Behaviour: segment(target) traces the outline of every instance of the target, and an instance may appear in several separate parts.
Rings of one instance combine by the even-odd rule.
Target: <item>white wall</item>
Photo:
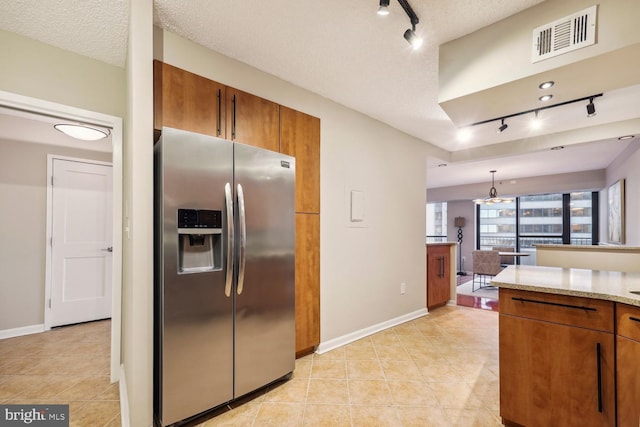
[[[70,148],[7,140],[0,140],[0,200],[3,207],[0,211],[0,274],[0,331],[44,324],[44,317],[46,228],[47,155],[52,154],[111,162],[111,154]]]
[[[156,29],[155,57],[178,67],[321,118],[321,342],[326,341],[424,308],[426,296],[425,250],[424,246],[425,220],[426,157],[431,147],[425,143],[333,102],[292,85],[275,77],[206,49],[173,34]],[[350,188],[365,191],[366,215],[365,227],[348,227],[345,194]],[[399,291],[401,281],[407,284],[407,294],[401,295]]]
[[[621,178],[625,178],[626,193],[625,204],[626,244],[632,246],[640,246],[640,208],[640,137],[636,135],[636,140],[606,169],[606,186],[600,193],[600,242],[607,242],[608,237],[607,222],[608,215],[607,196],[607,188]]]

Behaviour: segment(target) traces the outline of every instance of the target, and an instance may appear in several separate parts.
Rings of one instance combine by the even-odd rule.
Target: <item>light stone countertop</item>
[[[535,244],[536,250],[545,249],[557,250],[578,251],[585,251],[585,250],[597,252],[597,251],[604,252],[640,252],[640,247],[636,246],[616,245],[611,244],[609,245],[573,245],[551,244]]]
[[[640,273],[629,273],[612,271],[553,267],[516,265],[508,267],[501,272],[491,281],[492,285],[512,289],[584,297],[618,302],[640,307],[640,295],[633,294],[629,291],[640,291]]]

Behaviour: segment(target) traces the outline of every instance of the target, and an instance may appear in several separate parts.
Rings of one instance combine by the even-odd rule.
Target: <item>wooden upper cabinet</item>
[[[230,87],[226,87],[227,131],[227,139],[238,142],[278,152],[279,148],[279,105],[270,101]]]
[[[296,212],[313,213],[320,213],[320,119],[280,105],[280,152],[296,158]]]
[[[225,95],[225,86],[219,83],[159,61],[154,61],[154,128],[158,131],[164,126],[225,138],[225,111],[224,107]]]

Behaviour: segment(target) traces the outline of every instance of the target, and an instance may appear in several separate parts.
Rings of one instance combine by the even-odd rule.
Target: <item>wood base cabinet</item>
[[[427,245],[427,308],[430,310],[445,305],[451,297],[451,285],[450,281],[451,269],[450,245]]]
[[[500,378],[500,413],[505,425],[540,426],[614,426],[616,418],[615,381],[615,361],[613,323],[613,302],[513,290],[500,288],[499,340]]]
[[[616,368],[617,390],[618,422],[618,426],[622,427],[631,426],[640,426],[640,308],[618,303],[616,309],[616,316],[617,334],[616,338],[617,352],[617,364]]]

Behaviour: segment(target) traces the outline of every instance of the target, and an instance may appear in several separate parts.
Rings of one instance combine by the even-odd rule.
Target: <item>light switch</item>
[[[364,221],[365,217],[365,211],[364,192],[355,190],[351,190],[351,222],[360,222]]]

